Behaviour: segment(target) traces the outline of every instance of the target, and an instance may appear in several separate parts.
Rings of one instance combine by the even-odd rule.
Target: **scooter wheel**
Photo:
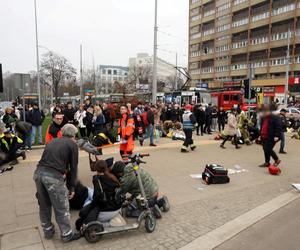
[[[162,205],[163,211],[164,212],[168,212],[170,209],[170,204],[168,199],[167,196],[163,196],[164,202],[163,207]]]
[[[100,224],[96,223],[88,226],[84,231],[84,236],[86,240],[90,243],[95,243],[99,241],[102,235],[98,234],[99,233],[103,231],[103,226]]]
[[[148,233],[152,233],[155,229],[156,225],[156,218],[151,214],[152,215],[148,215],[145,219],[145,228]]]

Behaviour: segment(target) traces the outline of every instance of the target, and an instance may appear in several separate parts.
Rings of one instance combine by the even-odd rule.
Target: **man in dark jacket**
[[[206,133],[211,134],[211,129],[213,114],[212,105],[211,102],[205,110],[205,116],[206,118],[204,130]]]
[[[74,118],[76,111],[73,107],[71,102],[69,102],[67,103],[67,107],[64,111],[64,116],[68,124],[69,123],[75,125],[75,120]]]
[[[201,104],[200,106],[196,106],[195,108],[195,112],[194,112],[196,119],[197,123],[196,132],[198,136],[199,134],[199,130],[200,128],[201,136],[203,136],[205,120],[205,112]]]
[[[223,131],[225,127],[226,117],[226,113],[223,108],[224,107],[220,107],[217,113],[218,122],[218,126],[219,132]]]
[[[152,108],[145,108],[145,112],[147,112],[147,116],[148,124],[147,128],[150,140],[150,146],[154,146],[155,148],[156,144],[154,144],[154,130],[155,128],[154,115],[153,108],[154,110],[155,106],[150,107]]]
[[[62,138],[56,138],[47,144],[44,151],[41,159],[38,164],[33,177],[37,190],[37,197],[40,210],[39,209],[40,218],[45,237],[47,239],[51,239],[55,232],[54,226],[51,221],[51,212],[53,206],[55,214],[56,220],[61,232],[61,238],[65,243],[79,238],[80,234],[73,232],[70,222],[69,203],[69,199],[73,198],[75,194],[75,188],[77,175],[78,155],[78,148],[76,144],[75,136],[77,133],[77,128],[71,124],[66,124],[62,129]],[[68,190],[64,181],[67,180]]]
[[[32,125],[31,145],[35,143],[36,133],[37,131],[38,133],[38,143],[40,144],[44,143],[42,141],[42,124],[44,120],[45,116],[42,110],[40,110],[38,104],[34,103],[36,104],[33,104],[33,108],[29,113],[28,115],[29,121]]]
[[[280,135],[282,130],[282,126],[281,121],[279,117],[271,113],[270,108],[271,107],[265,106],[263,111],[263,115],[261,125],[261,139],[264,152],[265,159],[265,163],[259,166],[262,167],[266,167],[270,166],[270,161],[272,156],[275,162],[274,165],[277,166],[279,165],[281,161],[280,160],[276,154],[273,149],[275,145],[280,139]]]
[[[281,120],[282,125],[282,129],[280,135],[280,148],[279,153],[282,154],[286,154],[286,151],[284,151],[285,143],[285,132],[287,132],[287,128],[288,124],[286,116],[286,111],[287,113],[286,109],[282,109],[280,110],[280,114],[279,116]]]
[[[182,112],[178,104],[175,104],[173,109],[171,111],[171,120],[174,122],[182,122]]]

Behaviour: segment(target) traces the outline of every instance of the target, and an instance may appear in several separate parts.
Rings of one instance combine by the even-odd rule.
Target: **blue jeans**
[[[42,127],[41,125],[39,126],[32,126],[32,130],[31,143],[34,144],[35,142],[36,135],[36,131],[38,131],[38,143],[42,144]]]
[[[21,138],[23,140],[22,147],[26,148],[27,147],[30,151],[31,149],[31,147],[32,143],[31,145],[32,139],[31,134],[32,132],[31,131],[25,135],[22,135]]]
[[[281,132],[280,137],[280,151],[284,151],[285,143],[285,133],[283,132]]]
[[[150,144],[154,144],[154,127],[151,123],[148,127],[148,131],[150,140]]]

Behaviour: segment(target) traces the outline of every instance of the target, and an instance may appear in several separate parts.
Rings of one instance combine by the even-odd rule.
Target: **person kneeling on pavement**
[[[1,149],[0,158],[0,166],[6,163],[9,163],[9,165],[14,165],[18,164],[18,162],[17,158],[22,156],[25,161],[26,157],[25,151],[18,151],[21,146],[24,142],[18,137],[11,132],[9,128],[4,130],[2,134],[0,136],[0,151]]]
[[[38,200],[40,220],[44,233],[45,239],[52,239],[55,232],[55,228],[51,221],[52,207],[53,207],[57,224],[58,224],[61,232],[61,238],[63,242],[68,242],[79,239],[82,236],[78,233],[73,231],[70,223],[69,200],[73,198],[75,194],[75,189],[77,176],[78,158],[78,148],[75,137],[78,131],[74,125],[70,124],[66,124],[62,129],[62,137],[53,139],[46,145],[41,159],[38,164],[33,177],[36,185],[37,191],[36,195]],[[67,185],[65,182],[66,179]]]
[[[105,226],[110,226],[110,221],[116,216],[120,213],[121,205],[123,205],[115,200],[117,187],[118,189],[118,185],[107,173],[108,171],[107,162],[103,160],[98,160],[95,164],[95,169],[97,172],[97,174],[93,176],[93,184],[94,188],[93,199],[91,203],[80,211],[79,216],[80,217],[76,222],[76,226],[77,230],[81,230],[82,226],[94,221],[100,221]]]
[[[121,161],[117,161],[113,166],[111,172],[114,175],[118,177],[121,184],[120,186],[119,195],[128,193],[131,194],[132,202],[128,207],[127,214],[125,214],[129,217],[133,217],[137,218],[141,212],[137,206],[136,199],[141,193],[138,182],[131,164],[125,165],[125,163]],[[139,172],[143,184],[146,197],[149,203],[149,206],[153,209],[154,215],[158,217],[161,213],[161,209],[169,206],[168,200],[166,196],[161,197],[163,198],[158,198],[159,194],[159,188],[157,184],[150,174],[144,170],[140,168]]]

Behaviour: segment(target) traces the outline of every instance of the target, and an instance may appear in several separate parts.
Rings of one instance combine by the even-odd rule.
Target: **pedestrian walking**
[[[182,116],[183,126],[183,130],[185,134],[185,140],[181,148],[181,152],[188,152],[188,147],[190,147],[192,151],[195,150],[196,146],[195,146],[192,138],[193,134],[194,125],[196,124],[196,119],[194,115],[191,111],[192,110],[192,106],[188,104],[188,105],[185,106],[185,110]]]
[[[282,154],[286,154],[288,153],[284,150],[285,146],[285,132],[287,132],[288,123],[287,121],[286,114],[287,110],[283,108],[283,109],[280,110],[280,115],[282,127],[280,135],[280,148],[279,153]]]
[[[228,125],[226,130],[225,128],[225,136],[222,143],[221,143],[220,147],[225,149],[225,143],[229,140],[233,138],[236,149],[238,149],[241,147],[238,145],[237,138],[237,110],[234,108],[232,108],[230,113],[228,115]]]
[[[275,167],[279,165],[281,161],[276,154],[273,149],[276,143],[280,140],[280,136],[282,131],[282,126],[281,121],[279,117],[271,113],[270,107],[268,106],[264,106],[261,127],[261,138],[264,154],[265,159],[265,163],[259,166],[262,167],[269,167],[270,163],[271,157],[273,158],[275,162],[274,161]]]
[[[48,143],[46,146],[41,159],[38,164],[33,177],[36,185],[40,219],[44,233],[45,239],[52,239],[55,232],[55,228],[51,220],[52,206],[54,211],[56,220],[61,232],[61,238],[63,242],[69,242],[80,238],[80,234],[73,231],[70,221],[69,200],[73,198],[75,194],[75,188],[77,175],[78,155],[78,146],[77,148],[75,137],[77,133],[77,128],[71,124],[66,124],[62,129],[62,138],[57,138]]]

